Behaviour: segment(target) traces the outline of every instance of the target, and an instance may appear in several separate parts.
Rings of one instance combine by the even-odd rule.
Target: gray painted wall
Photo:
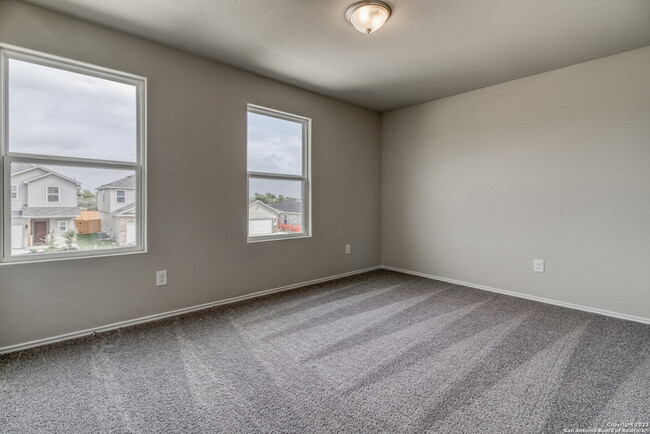
[[[423,273],[650,319],[650,47],[648,47],[384,114],[382,120],[382,264]],[[546,260],[546,274],[532,272],[532,259]]]
[[[18,2],[0,0],[0,41],[7,43],[148,77],[148,220],[149,254],[0,266],[0,348],[16,344],[328,276],[380,264],[380,118],[378,114],[152,43]],[[309,238],[247,244],[246,132],[247,102],[312,118],[313,237]],[[155,288],[155,270],[169,271],[169,286]],[[353,255],[344,255],[345,243],[353,244]]]

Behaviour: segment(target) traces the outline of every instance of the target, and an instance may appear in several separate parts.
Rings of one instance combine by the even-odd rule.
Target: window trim
[[[10,196],[9,194],[10,200],[18,200],[19,198],[19,186],[17,185],[10,185]],[[15,198],[14,195],[14,187],[15,189]]]
[[[39,262],[94,257],[101,257],[143,253],[147,253],[147,208],[146,204],[147,184],[146,168],[147,156],[147,128],[146,121],[147,103],[146,98],[147,78],[140,76],[19,47],[7,44],[0,44],[0,176],[4,187],[0,193],[0,259],[0,265],[14,263]],[[136,162],[120,161],[9,152],[8,133],[8,68],[9,58],[131,85],[135,87],[136,97],[136,122],[137,126],[136,147]],[[46,164],[50,166],[77,166],[86,168],[128,170],[134,171],[136,178],[136,246],[105,249],[47,253],[40,253],[12,256],[11,240],[10,163]]]
[[[253,104],[247,104],[247,109],[246,114],[253,113],[290,121],[294,122],[298,122],[303,125],[302,132],[302,149],[303,153],[302,162],[302,175],[292,175],[262,172],[248,171],[248,160],[246,165],[247,173],[247,189],[246,234],[248,243],[282,240],[300,238],[308,238],[312,236],[311,204],[311,126],[312,122],[311,118]],[[250,188],[250,179],[262,179],[291,180],[302,181],[301,193],[303,205],[303,233],[284,233],[278,234],[250,236],[249,220],[249,213],[250,209],[248,201],[251,193]],[[247,136],[246,145],[248,150],[248,134]]]
[[[125,205],[126,201],[126,190],[124,189],[116,189],[116,196],[115,194],[117,204],[124,203]],[[119,195],[119,192],[123,192],[124,195],[122,196]],[[120,198],[124,200],[123,201],[119,201]]]
[[[61,203],[61,186],[57,185],[46,185],[45,194],[45,203]],[[56,188],[57,190],[56,197],[57,195],[57,201],[50,201],[49,198],[50,195],[49,190],[51,188]],[[53,193],[52,196],[54,195]]]
[[[66,220],[58,220],[57,223],[57,228],[59,232],[66,232],[68,229],[68,221]],[[65,226],[65,229],[61,230],[61,226],[62,222]]]

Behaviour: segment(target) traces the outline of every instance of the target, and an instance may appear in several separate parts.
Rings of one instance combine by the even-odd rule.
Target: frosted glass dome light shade
[[[381,1],[360,1],[349,7],[346,13],[346,20],[354,26],[359,32],[366,34],[371,34],[383,26],[390,16],[392,11],[389,5]]]

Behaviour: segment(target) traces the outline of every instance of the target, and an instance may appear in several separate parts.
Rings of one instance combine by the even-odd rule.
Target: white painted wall
[[[639,317],[650,318],[650,47],[636,50],[384,114],[382,118],[382,264],[456,280]],[[532,259],[546,260],[546,273],[532,272]]]

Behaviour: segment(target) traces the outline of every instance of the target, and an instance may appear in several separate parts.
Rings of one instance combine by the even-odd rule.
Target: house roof
[[[40,165],[20,163],[11,163],[11,175],[16,175],[36,169],[40,169],[47,172],[43,174],[39,174],[31,178],[24,180],[23,183],[28,183],[42,178],[48,176],[53,175],[81,186],[81,183],[73,179],[47,168]]]
[[[10,165],[11,169],[11,175],[13,175],[30,170],[35,169],[39,166],[31,164],[23,163],[13,163]],[[42,170],[48,170],[46,169],[42,168],[44,169]]]
[[[271,205],[274,208],[281,212],[294,213],[302,213],[302,201],[299,199],[288,199],[282,202]]]
[[[80,182],[73,179],[65,176],[53,171],[46,169],[43,170],[48,170],[48,173],[42,174],[29,179],[22,181],[27,184],[33,181],[50,176],[55,176],[62,179],[66,180],[77,185],[81,185],[81,183]]]
[[[68,218],[73,217],[78,217],[80,214],[80,209],[77,207],[30,207],[24,206],[21,211],[20,217],[29,218],[43,218],[64,217]]]
[[[249,207],[258,202],[264,206],[272,209],[276,212],[281,213],[291,213],[302,214],[302,203],[301,199],[288,199],[282,202],[273,204],[270,205],[255,199],[249,199]]]
[[[117,217],[127,215],[125,214],[130,214],[134,213],[136,207],[135,202],[126,205],[113,211],[112,215]]]
[[[272,212],[276,214],[280,214],[280,211],[267,204],[264,203],[258,200],[252,200],[252,202],[249,198],[249,208],[253,207],[254,205],[258,205],[264,207],[262,208],[266,208]]]
[[[100,185],[102,186],[97,187],[97,190],[108,189],[113,189],[117,188],[124,189],[135,189],[135,175],[131,175],[126,177],[119,179],[108,184]]]

